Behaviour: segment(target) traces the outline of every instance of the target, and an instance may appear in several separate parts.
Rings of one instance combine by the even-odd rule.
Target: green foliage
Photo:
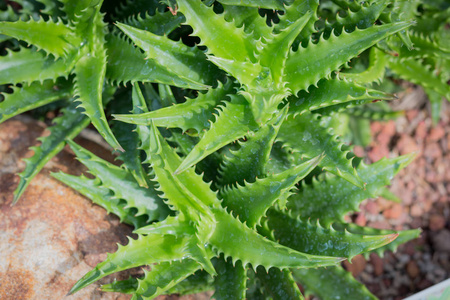
[[[416,2],[386,1],[364,3],[357,1],[268,0],[262,1],[203,1],[198,0],[156,1],[127,0],[115,7],[104,1],[24,1],[21,11],[7,10],[1,14],[0,32],[10,47],[0,59],[0,84],[20,84],[0,102],[0,122],[31,109],[63,99],[63,112],[28,162],[15,195],[16,202],[31,179],[67,142],[94,178],[56,173],[55,177],[134,227],[138,237],[111,254],[72,287],[73,293],[110,274],[135,267],[151,265],[142,278],[133,278],[104,285],[103,290],[132,294],[133,299],[153,299],[159,295],[176,292],[182,294],[215,289],[215,299],[241,299],[245,298],[304,299],[295,281],[324,299],[336,297],[370,299],[375,297],[338,266],[341,261],[356,255],[395,249],[399,243],[417,237],[418,231],[381,231],[344,223],[344,215],[357,210],[362,200],[384,194],[393,176],[411,161],[411,155],[382,161],[369,165],[355,163],[351,150],[336,133],[346,132],[338,123],[384,115],[370,104],[377,100],[391,100],[393,96],[370,85],[383,79],[386,66],[414,82],[421,82],[433,97],[448,96],[447,73],[433,70],[448,65],[449,47],[437,34],[445,35],[443,27],[428,16],[432,12],[445,19],[432,3],[417,11]],[[106,141],[119,152],[120,167],[109,163],[71,141],[90,121]],[[419,12],[425,16],[413,33],[411,18]],[[424,35],[431,26],[437,36]],[[115,119],[112,126],[107,121],[111,113]],[[348,8],[348,12],[340,16],[335,14]],[[411,43],[416,44],[416,50],[409,50]],[[368,136],[360,132],[360,141]],[[394,51],[400,57],[389,57]],[[25,49],[23,42],[33,46]]]

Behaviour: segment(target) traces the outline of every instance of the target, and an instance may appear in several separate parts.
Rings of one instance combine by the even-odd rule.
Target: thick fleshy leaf
[[[297,96],[288,97],[290,106],[289,113],[296,116],[305,112],[314,110],[342,103],[359,100],[387,100],[392,99],[393,96],[381,91],[365,87],[349,81],[336,79],[326,80],[324,79],[318,82],[317,87],[310,87],[308,92],[304,90],[300,91]]]
[[[258,40],[258,39],[271,33],[273,28],[267,26],[266,21],[259,13],[258,9],[253,7],[238,6],[232,5],[228,5],[221,3],[224,8],[224,12],[223,12],[225,20],[229,22],[233,22],[237,28],[244,27],[244,32],[253,37],[254,40]]]
[[[318,181],[314,180],[312,185],[303,185],[300,191],[289,198],[287,205],[288,208],[293,210],[293,213],[306,216],[312,219],[319,219],[322,224],[328,225],[335,221],[342,221],[345,214],[351,211],[357,211],[360,202],[368,198],[376,197],[380,188],[388,185],[395,174],[411,162],[414,158],[414,154],[410,154],[391,159],[383,159],[371,165],[367,165],[361,164],[358,168],[358,173],[367,184],[364,190],[359,188],[345,180],[339,177],[329,176],[323,181]]]
[[[392,59],[388,59],[388,67],[395,73],[412,82],[423,86],[428,89],[433,90],[438,93],[443,97],[450,99],[450,85],[448,85],[446,80],[441,74],[437,75],[434,71],[431,66],[428,66],[421,61],[410,59],[401,61],[395,58],[390,58]]]
[[[375,47],[372,47],[370,51],[369,61],[369,65],[367,69],[360,73],[339,73],[339,77],[345,79],[363,84],[367,84],[371,83],[376,82],[380,83],[385,75],[385,70],[387,62],[387,57],[382,51]]]
[[[195,99],[189,99],[184,103],[170,106],[159,109],[158,110],[136,115],[113,115],[116,120],[129,123],[141,125],[149,125],[152,123],[156,126],[170,128],[181,128],[184,132],[194,128],[199,133],[210,127],[210,120],[212,119],[215,108],[221,101],[225,99],[227,94],[232,92],[234,87],[231,81],[228,81],[225,85],[219,84],[218,88],[208,90],[208,92],[204,94],[200,93]]]
[[[85,149],[69,140],[69,144],[76,155],[78,160],[88,167],[90,173],[98,178],[101,182],[103,186],[113,191],[116,198],[125,200],[127,203],[126,208],[137,208],[136,216],[147,214],[149,220],[162,220],[166,218],[169,213],[169,210],[156,191],[155,185],[144,188],[138,184],[131,173],[106,161],[101,159]]]
[[[101,290],[105,292],[116,292],[126,294],[133,294],[137,288],[138,286],[138,282],[137,278],[134,278],[130,276],[128,279],[119,281],[114,280],[113,282],[109,284],[105,284],[100,287]]]
[[[54,58],[46,56],[43,52],[39,52],[32,48],[21,48],[19,52],[10,51],[4,56],[0,56],[0,84],[15,83],[21,83],[23,82],[30,83],[34,81],[43,81],[47,79],[56,80],[56,78],[62,76],[66,77],[71,73],[74,63],[74,61],[59,59],[55,61]],[[22,72],[25,68],[28,72]]]
[[[361,5],[357,11],[347,10],[347,13],[345,17],[340,17],[338,13],[336,17],[336,22],[326,28],[325,31],[329,34],[332,29],[342,32],[344,27],[347,32],[352,31],[356,28],[365,29],[372,26],[377,20],[386,7],[390,4],[390,0],[380,0],[375,2],[374,2],[367,6]]]
[[[284,4],[288,1],[281,0],[220,0],[220,3],[224,4],[233,5],[245,6],[250,7],[261,8],[281,10],[285,9]]]
[[[174,294],[185,295],[204,292],[209,291],[214,289],[213,282],[213,277],[208,274],[207,272],[203,271],[198,271],[185,279],[172,288],[167,291],[166,294]]]
[[[200,89],[206,89],[206,86],[193,81],[188,78],[181,77],[175,72],[170,71],[165,67],[159,64],[156,60],[150,59],[146,59],[146,55],[141,52],[138,48],[132,45],[127,41],[122,38],[112,34],[107,36],[107,40],[106,45],[108,62],[107,67],[106,78],[112,82],[125,84],[129,82],[133,83],[138,82],[153,82],[166,84],[176,86],[183,88]]]
[[[227,102],[226,106],[219,112],[215,122],[211,126],[209,130],[204,135],[200,141],[183,161],[175,172],[180,173],[197,163],[205,157],[226,145],[246,135],[248,131],[255,130],[257,126],[254,120],[250,107],[245,103],[237,103]]]
[[[299,217],[296,218],[276,210],[270,210],[267,214],[267,226],[274,231],[274,238],[281,244],[301,252],[317,255],[331,256],[341,256],[350,259],[359,254],[367,252],[382,247],[396,239],[398,234],[394,233],[377,235],[352,234],[347,231],[337,231],[331,227],[322,227],[319,222],[311,222],[308,220],[303,220]]]
[[[59,0],[63,5],[62,9],[66,14],[69,20],[73,21],[80,33],[82,32],[82,29],[86,29],[91,24],[90,20],[99,10],[104,0],[98,0],[94,1],[90,0],[79,0],[75,1],[69,0]]]
[[[262,179],[258,179],[253,183],[246,183],[244,186],[230,187],[225,188],[221,193],[224,202],[221,204],[234,214],[238,216],[240,220],[245,221],[249,227],[253,227],[258,224],[260,220],[265,214],[268,209],[277,201],[280,207],[284,209],[287,199],[291,194],[290,192],[297,182],[302,179],[312,171],[324,157],[319,156],[298,166],[277,174],[268,176]]]
[[[245,299],[247,277],[245,268],[243,267],[241,262],[239,261],[233,264],[231,259],[225,260],[221,256],[215,266],[218,273],[214,280],[215,291],[211,299],[223,300],[221,299]]]
[[[292,299],[303,300],[304,298],[300,291],[297,284],[292,276],[291,272],[288,270],[280,270],[275,268],[271,268],[270,270],[266,271],[261,268],[259,268],[257,272],[257,276],[261,282],[267,292],[271,295],[274,300],[277,299],[277,300]]]
[[[169,262],[164,262],[158,265],[151,266],[151,271],[144,270],[144,278],[137,280],[138,284],[133,296],[132,299],[153,299],[158,296],[163,294],[178,283],[199,269],[200,265],[192,259],[185,259],[168,263]]]
[[[258,54],[258,57],[260,64],[269,68],[274,81],[278,84],[282,84],[282,75],[289,52],[289,50],[296,38],[306,25],[311,18],[313,12],[309,11],[289,26],[278,33],[268,37],[264,37],[260,46],[261,49]]]
[[[136,217],[132,211],[133,208],[126,208],[126,202],[119,199],[107,188],[103,187],[98,180],[90,179],[84,176],[74,176],[60,172],[58,173],[52,173],[52,176],[63,183],[72,188],[83,195],[88,198],[96,204],[106,209],[108,213],[112,213],[118,216],[121,222],[132,225],[136,228],[146,225],[148,221],[148,216],[142,215]]]
[[[81,103],[78,105],[85,109],[85,113],[102,136],[115,150],[124,151],[113,134],[107,122],[102,102],[102,93],[104,82],[106,67],[106,54],[101,50],[96,53],[90,53],[81,57],[75,66],[76,80],[75,78],[76,95],[80,98],[76,99]]]
[[[61,82],[46,81],[41,84],[36,81],[28,86],[16,87],[14,86],[10,88],[14,89],[12,94],[7,93],[3,93],[4,98],[2,102],[0,102],[0,123],[5,121],[10,118],[25,112],[45,105],[61,99],[66,99],[71,95],[72,90],[68,82],[61,81]]]
[[[41,146],[37,146],[30,148],[35,151],[32,157],[24,159],[26,166],[24,171],[19,174],[20,178],[19,184],[14,193],[14,198],[13,203],[16,203],[27,187],[32,179],[36,176],[49,160],[55,156],[64,148],[66,139],[72,139],[80,133],[83,129],[89,125],[89,120],[82,114],[80,109],[77,109],[75,104],[73,103],[63,110],[63,116],[54,119],[55,125],[51,127],[49,127],[50,135],[40,138]]]
[[[139,135],[134,131],[138,130],[137,126],[120,122],[114,122],[111,127],[113,133],[126,152],[119,152],[117,159],[123,161],[123,165],[133,176],[141,187],[148,187],[148,181],[146,172],[145,172],[141,162],[141,151],[139,148],[140,144]],[[140,107],[142,103],[137,95],[135,90],[138,85],[133,86],[132,99],[132,103],[129,102],[129,93],[124,93],[121,95],[116,95],[115,100],[111,104],[111,112],[123,113],[131,111],[134,113],[140,113],[141,111]]]
[[[194,227],[185,220],[182,220],[182,216],[177,216],[173,217],[169,216],[162,221],[150,224],[144,227],[139,228],[134,231],[134,233],[140,234],[144,234],[173,235],[194,235],[195,231]]]
[[[173,206],[189,219],[198,222],[201,217],[205,217],[212,216],[208,205],[220,205],[214,193],[210,190],[209,185],[202,180],[200,175],[196,174],[193,168],[189,169],[185,174],[174,175],[174,170],[180,165],[181,160],[174,150],[162,138],[156,127],[152,124],[147,145],[143,145],[143,149],[146,151],[147,159],[152,165],[152,171],[155,176],[154,180],[159,183],[159,190],[164,193],[163,197],[167,199],[167,204]]]
[[[324,169],[345,179],[362,189],[365,182],[361,179],[352,165],[350,160],[346,158],[347,151],[342,150],[343,143],[338,140],[337,136],[330,134],[328,128],[322,127],[318,116],[310,113],[305,113],[298,117],[290,116],[284,121],[280,129],[276,140],[283,142],[285,147],[291,149],[294,153],[293,157],[296,165],[301,162],[302,157],[312,158],[323,153],[326,155],[319,165]]]
[[[165,12],[161,12],[156,9],[155,14],[151,15],[147,13],[143,14],[138,14],[129,18],[122,22],[128,25],[142,30],[149,31],[157,35],[167,35],[180,25],[185,19],[183,15],[173,15],[170,11]]]
[[[396,239],[390,243],[382,247],[374,249],[369,252],[364,254],[367,258],[369,253],[373,252],[377,254],[382,257],[385,251],[396,251],[398,246],[409,241],[418,237],[422,231],[421,229],[415,229],[398,231],[377,229],[368,227],[362,227],[355,224],[347,223],[335,223],[331,226],[336,230],[344,232],[346,231],[355,234],[359,234],[367,236],[373,235],[374,236],[396,234],[398,235]]]
[[[265,170],[275,138],[282,123],[286,115],[287,106],[284,111],[282,111],[269,122],[263,126],[259,128],[257,132],[250,132],[247,134],[245,142],[238,141],[240,148],[235,151],[231,150],[225,157],[222,162],[220,173],[221,177],[219,180],[222,186],[236,184],[244,185],[245,182],[255,182],[256,178],[263,178],[266,174]]]
[[[94,282],[110,274],[135,267],[156,263],[173,261],[178,260],[182,260],[186,254],[184,249],[187,241],[186,237],[176,237],[172,235],[153,235],[149,236],[140,236],[135,240],[129,238],[129,243],[125,246],[119,245],[118,250],[114,253],[108,255],[106,260],[100,263],[92,270],[82,277],[72,288],[68,294],[72,294]]]
[[[31,19],[28,21],[19,20],[15,22],[0,22],[0,33],[22,40],[41,49],[57,58],[66,56],[80,46],[82,40],[73,31],[69,26],[60,21],[56,23],[51,20],[47,21],[40,19],[37,21]]]
[[[219,253],[223,253],[225,258],[231,257],[234,263],[238,260],[242,261],[242,265],[245,266],[250,263],[255,270],[260,265],[269,270],[271,267],[284,268],[307,268],[332,265],[338,264],[344,258],[337,257],[321,256],[311,255],[299,252],[271,241],[263,237],[227,213],[221,208],[214,208],[212,210],[217,221],[216,228],[209,241],[213,249]]]
[[[321,39],[317,44],[309,44],[307,48],[301,48],[295,52],[291,52],[286,62],[286,66],[284,76],[288,88],[290,88],[294,94],[301,90],[306,89],[311,85],[316,84],[320,79],[330,75],[332,71],[336,70],[346,62],[374,44],[390,35],[406,28],[412,24],[411,22],[397,22],[399,23],[377,26],[373,26],[367,29],[361,30],[358,29],[351,33],[343,32],[339,37],[332,34],[328,40]]]
[[[121,23],[115,24],[139,47],[146,53],[146,59],[154,60],[158,64],[175,73],[182,78],[186,78],[198,85],[200,89],[206,89],[208,84],[212,84],[214,80],[214,73],[218,72],[214,66],[207,61],[204,53],[197,48],[192,48],[188,47],[181,42],[175,42],[165,37],[156,35],[150,32],[138,29]]]
[[[377,298],[367,290],[365,286],[353,278],[350,272],[345,271],[342,267],[338,266],[334,267],[313,269],[301,269],[291,270],[296,281],[300,282],[305,289],[307,295],[312,294],[319,296],[323,300],[351,299],[370,300],[376,300]]]
[[[205,5],[200,1],[177,0],[178,8],[185,16],[188,24],[192,26],[194,30],[193,35],[200,37],[202,45],[208,46],[208,52],[213,54],[218,57],[230,60],[234,60],[244,62],[248,57],[252,57],[255,50],[254,42],[247,39],[243,28],[238,28],[232,23],[226,22],[222,15],[218,15],[214,12],[212,7],[210,8]]]

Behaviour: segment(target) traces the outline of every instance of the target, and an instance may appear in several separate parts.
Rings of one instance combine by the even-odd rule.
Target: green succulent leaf
[[[62,81],[56,83],[50,80],[42,83],[34,82],[28,86],[16,87],[11,87],[13,90],[13,94],[3,93],[4,98],[2,102],[0,102],[0,123],[6,121],[6,120],[19,114],[45,105],[61,99],[66,99],[71,95],[72,90],[68,82]]]
[[[113,191],[116,198],[125,200],[127,203],[126,208],[136,208],[137,212],[134,216],[147,215],[150,220],[164,220],[169,213],[169,210],[163,202],[156,190],[155,184],[145,188],[141,187],[136,181],[131,173],[106,161],[101,159],[85,149],[71,141],[68,142],[77,157],[77,159],[88,167],[90,173],[98,178],[101,182],[103,186]]]
[[[428,89],[433,90],[438,93],[443,97],[450,99],[450,87],[447,83],[445,78],[441,74],[437,75],[433,70],[431,66],[428,66],[421,61],[410,59],[401,61],[397,59],[392,58],[388,60],[388,67],[395,73],[400,75],[404,78],[414,83],[419,84],[423,86]]]
[[[41,145],[37,147],[31,147],[35,154],[32,157],[24,159],[26,166],[24,171],[19,174],[20,178],[19,184],[14,193],[13,203],[16,203],[24,192],[32,179],[40,172],[47,162],[57,154],[64,148],[66,139],[71,139],[80,133],[83,129],[89,125],[89,120],[77,109],[74,103],[62,110],[63,116],[54,119],[55,125],[49,128],[50,132],[50,135],[40,138]]]
[[[37,47],[39,51],[41,49],[50,54],[52,54],[55,58],[66,57],[80,45],[82,41],[73,31],[70,27],[66,25],[61,21],[56,23],[51,20],[47,21],[40,19],[37,21],[31,19],[28,21],[4,22],[0,22],[0,33],[22,40]]]
[[[144,270],[144,278],[141,279],[137,279],[138,284],[136,289],[133,293],[132,299],[153,299],[160,295],[161,295],[191,274],[198,270],[200,266],[197,262],[191,259],[183,259],[183,260],[171,262],[163,262],[158,265],[154,265],[151,267],[151,271]]]
[[[304,298],[290,271],[286,269],[282,270],[272,268],[267,271],[261,269],[260,267],[257,272],[257,277],[261,280],[262,284],[267,292],[275,299],[283,300],[284,299],[292,299],[303,300]]]
[[[324,156],[318,156],[295,167],[274,175],[270,175],[262,179],[258,179],[253,183],[247,183],[243,186],[238,186],[237,188],[229,187],[224,189],[221,193],[223,197],[223,206],[236,215],[242,220],[245,220],[249,227],[254,227],[259,224],[261,217],[265,215],[266,211],[277,202],[281,208],[285,207],[287,199],[290,195],[290,192],[297,182],[309,174],[320,162]]]
[[[186,253],[185,248],[187,241],[187,237],[176,237],[172,235],[153,235],[151,236],[140,236],[135,240],[129,238],[129,243],[125,246],[119,245],[118,249],[115,253],[109,254],[106,260],[100,263],[92,270],[83,276],[72,288],[68,294],[72,294],[78,291],[84,287],[110,274],[135,267],[157,263],[175,261],[181,261]]]
[[[322,39],[316,44],[311,44],[306,48],[302,48],[295,52],[291,52],[286,62],[286,67],[284,73],[285,82],[287,82],[287,87],[291,89],[293,94],[297,94],[301,90],[307,89],[311,85],[316,84],[320,79],[330,75],[332,71],[336,70],[345,63],[379,41],[393,34],[410,26],[412,22],[397,22],[399,23],[377,26],[373,26],[367,29],[360,30],[358,29],[351,33],[342,32],[341,36],[335,36],[333,33],[327,41]]]
[[[107,56],[108,60],[106,78],[113,83],[120,83],[151,82],[161,83],[185,88],[200,89],[205,89],[208,87],[203,84],[199,85],[199,83],[193,81],[188,78],[178,76],[176,72],[169,70],[152,59],[146,59],[146,55],[141,52],[139,48],[135,47],[122,38],[113,34],[109,34],[106,39]]]
[[[221,257],[216,263],[215,267],[218,273],[214,280],[215,292],[211,298],[219,300],[224,299],[244,299],[246,291],[246,283],[247,279],[246,270],[242,265],[242,261],[238,261],[233,264],[231,259],[225,260]]]
[[[356,83],[350,81],[334,79],[328,80],[323,79],[318,82],[317,87],[311,87],[308,92],[303,90],[299,92],[297,96],[288,97],[290,106],[289,113],[295,116],[300,115],[306,112],[343,103],[359,100],[391,100],[393,96],[384,92],[362,86]]]
[[[132,225],[136,228],[146,225],[148,221],[148,216],[144,215],[137,216],[132,212],[133,208],[126,208],[126,202],[114,196],[114,193],[109,189],[103,186],[99,180],[86,178],[85,176],[74,176],[60,172],[58,173],[52,173],[53,177],[70,187],[76,190],[80,193],[88,198],[96,204],[104,208],[108,213],[112,213],[119,217],[121,222]]]
[[[245,142],[238,141],[240,148],[236,151],[231,150],[227,156],[226,154],[222,163],[220,172],[221,176],[219,180],[222,186],[237,184],[244,185],[244,182],[255,182],[256,178],[263,178],[266,174],[265,167],[270,157],[270,152],[276,136],[281,125],[286,116],[287,106],[282,112],[281,112],[268,123],[259,128],[257,132],[251,132],[247,134]]]
[[[230,5],[238,5],[242,6],[259,8],[274,9],[281,10],[285,9],[284,5],[286,1],[282,0],[258,0],[260,1],[254,0],[220,0],[220,3]]]
[[[102,291],[107,292],[117,292],[127,294],[133,294],[137,288],[138,287],[138,283],[137,278],[129,277],[128,279],[119,281],[114,280],[113,282],[109,284],[105,284],[100,287]]]
[[[387,62],[387,57],[382,51],[375,47],[372,47],[370,51],[369,61],[369,65],[366,70],[360,73],[339,73],[339,77],[345,79],[363,84],[369,84],[375,82],[381,82],[385,74],[385,70]]]
[[[280,129],[276,140],[283,142],[285,146],[295,153],[297,153],[294,164],[299,164],[303,157],[311,158],[322,154],[323,152],[326,155],[319,165],[324,169],[343,178],[361,189],[366,182],[362,180],[352,165],[350,160],[346,158],[347,151],[343,151],[342,147],[343,143],[339,142],[336,136],[329,133],[329,130],[321,126],[317,115],[306,112],[298,117],[290,116],[284,121]]]
[[[367,258],[369,253],[373,252],[377,254],[382,257],[385,251],[396,251],[397,247],[400,245],[418,237],[422,231],[421,229],[415,229],[399,231],[389,230],[384,230],[367,227],[362,227],[355,224],[343,223],[335,223],[331,226],[336,230],[345,232],[345,231],[349,232],[353,234],[359,234],[367,236],[374,236],[387,235],[398,234],[397,238],[391,242],[383,246],[372,250],[364,254]]]
[[[282,82],[282,74],[289,50],[296,38],[310,20],[313,13],[309,11],[286,28],[274,35],[264,38],[260,46],[261,49],[257,55],[261,65],[270,68],[274,81],[280,85]]]
[[[67,60],[59,59],[55,61],[54,58],[48,57],[42,52],[32,48],[20,48],[19,52],[10,51],[4,56],[0,56],[0,84],[15,83],[30,83],[34,81],[43,81],[49,79],[54,81],[61,76],[66,77],[70,74],[74,64],[74,60]],[[25,68],[28,72],[22,72]]]
[[[218,114],[215,122],[211,126],[199,142],[183,161],[175,172],[180,173],[184,171],[215,151],[232,142],[246,135],[248,131],[256,130],[257,126],[253,118],[253,116],[249,106],[245,103],[237,103],[227,102],[227,103]]]
[[[132,39],[134,43],[144,51],[147,59],[153,60],[155,63],[160,65],[185,81],[190,81],[195,89],[207,89],[209,84],[213,84],[213,75],[216,70],[213,66],[206,61],[204,53],[196,48],[190,48],[179,42],[175,42],[165,37],[159,36],[147,31],[142,30],[120,23],[115,24],[128,36]]]
[[[116,122],[111,127],[113,133],[119,142],[124,147],[125,152],[119,152],[117,159],[123,161],[123,165],[133,176],[140,186],[148,188],[147,175],[141,163],[141,150],[139,149],[140,143],[138,134],[133,131],[140,130],[134,125]],[[114,109],[121,113],[130,111],[130,104],[128,100],[129,93],[123,93],[125,94],[123,98],[116,97],[116,101],[113,102]],[[133,86],[132,98],[133,106],[132,113],[139,113],[143,110],[139,108],[142,104],[137,95],[134,87]],[[122,105],[125,107],[120,107]]]
[[[106,55],[104,51],[98,51],[98,53],[90,53],[82,57],[75,66],[76,79],[75,83],[76,87],[76,93],[79,98],[76,100],[80,102],[79,105],[85,109],[85,113],[102,136],[114,149],[124,151],[113,134],[107,122],[102,102],[102,93],[104,82],[106,67]]]
[[[208,90],[208,92],[204,94],[200,93],[195,99],[189,99],[184,103],[166,107],[153,111],[141,114],[133,115],[113,115],[116,120],[129,123],[141,125],[149,125],[152,123],[156,126],[170,128],[180,128],[185,132],[191,129],[195,129],[199,134],[211,126],[209,122],[211,120],[216,107],[221,101],[225,99],[227,94],[233,91],[233,85],[231,81],[228,81],[225,85],[219,84],[218,88]]]
[[[229,5],[222,3],[222,5],[224,8],[224,17],[227,22],[234,22],[235,26],[239,28],[243,27],[245,33],[252,36],[255,41],[262,37],[269,35],[272,31],[271,27],[266,26],[266,20],[260,16],[258,9],[254,7],[249,7],[241,6]]]
[[[339,177],[334,177],[330,176],[322,181],[318,181],[314,180],[312,185],[303,185],[301,190],[289,198],[287,205],[288,208],[293,210],[293,214],[300,214],[308,217],[312,219],[319,219],[322,224],[328,225],[335,221],[342,221],[345,214],[351,211],[357,211],[360,202],[368,198],[372,198],[377,196],[381,188],[389,184],[393,176],[411,162],[414,158],[414,154],[410,154],[391,159],[383,159],[373,164],[367,166],[362,163],[358,168],[358,173],[367,184],[364,190]]]
[[[184,16],[180,15],[173,15],[170,11],[165,12],[161,12],[156,10],[154,15],[150,15],[146,13],[143,15],[139,14],[135,16],[132,16],[126,19],[123,23],[130,26],[143,30],[148,31],[160,36],[167,35],[177,28],[181,23],[185,21]]]
[[[256,45],[247,39],[243,28],[238,28],[232,23],[226,22],[222,15],[217,15],[213,10],[205,5],[200,1],[177,0],[178,8],[185,16],[188,24],[192,26],[194,30],[193,35],[200,37],[202,45],[208,46],[208,52],[213,54],[218,57],[228,60],[233,60],[241,62],[245,62],[247,57],[252,57]]]
[[[339,266],[334,267],[311,269],[297,269],[292,271],[295,280],[301,282],[303,287],[305,288],[306,294],[313,294],[318,296],[324,300],[351,299],[372,300],[378,299],[374,295],[370,293],[366,287],[355,279],[353,277],[350,272],[345,271],[343,268]]]
[[[209,240],[212,247],[219,253],[223,253],[226,258],[231,257],[234,263],[238,260],[242,261],[242,265],[245,266],[249,263],[255,268],[262,266],[267,269],[273,267],[282,268],[307,268],[332,265],[337,264],[344,259],[339,257],[320,256],[305,254],[286,247],[282,246],[263,237],[227,213],[222,209],[214,208],[212,210],[217,222],[215,230]]]
[[[337,231],[330,227],[322,227],[318,221],[314,224],[308,220],[303,220],[298,217],[296,218],[276,210],[270,210],[267,214],[267,226],[274,231],[274,238],[281,244],[301,252],[315,255],[334,256],[341,256],[350,259],[359,254],[364,253],[382,247],[396,239],[398,234],[394,233],[379,235],[373,235],[353,234],[346,231]]]
[[[184,174],[174,175],[174,170],[180,165],[181,160],[174,150],[162,138],[155,126],[151,126],[150,135],[148,139],[148,145],[143,145],[144,150],[146,151],[147,157],[152,164],[152,171],[155,175],[155,179],[159,185],[159,190],[164,193],[163,197],[168,199],[167,203],[173,206],[191,220],[199,221],[200,216],[211,216],[210,208],[206,205],[212,205],[216,206],[220,205],[214,192],[210,190],[209,185],[202,180],[200,175],[196,174],[193,168],[186,170]]]

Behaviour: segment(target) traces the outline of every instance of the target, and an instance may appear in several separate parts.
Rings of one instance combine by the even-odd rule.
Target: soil
[[[357,147],[356,152],[367,157],[367,162],[374,162],[385,156],[392,157],[413,152],[417,153],[416,159],[392,180],[391,191],[401,199],[402,203],[395,203],[382,198],[365,200],[362,204],[360,212],[351,217],[356,223],[376,228],[402,230],[419,228],[423,230],[420,237],[399,247],[396,253],[386,252],[383,259],[372,253],[368,262],[361,257],[355,259],[353,265],[343,264],[380,299],[401,299],[425,289],[450,277],[450,134],[450,103],[444,100],[441,112],[441,118],[438,124],[433,125],[429,112],[429,105],[422,89],[410,86],[401,99],[396,101],[392,105],[395,110],[405,110],[405,115],[397,119],[383,122],[375,122],[371,123],[372,143],[366,148]]]

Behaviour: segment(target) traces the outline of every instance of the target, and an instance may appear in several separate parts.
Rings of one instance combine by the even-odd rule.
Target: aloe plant
[[[296,282],[302,283],[307,291],[324,299],[349,298],[374,299],[373,295],[338,265],[343,260],[374,251],[381,254],[418,235],[418,230],[398,232],[372,229],[345,223],[344,215],[357,210],[362,200],[382,194],[393,176],[414,158],[409,155],[365,165],[332,130],[340,112],[354,113],[358,107],[380,100],[390,100],[394,96],[366,85],[373,80],[344,79],[336,73],[352,59],[395,36],[408,42],[411,21],[403,21],[386,0],[367,5],[352,1],[243,1],[224,0],[220,1],[127,1],[115,10],[104,4],[105,14],[101,9],[102,1],[65,1],[51,9],[49,0],[39,2],[50,7],[38,21],[31,10],[20,19],[0,23],[0,33],[16,39],[8,41],[20,49],[0,58],[1,83],[22,83],[0,105],[1,121],[28,110],[63,99],[63,116],[57,117],[49,135],[28,161],[15,195],[16,201],[33,177],[67,142],[95,179],[58,173],[53,175],[135,228],[138,239],[132,239],[79,280],[69,292],[75,292],[107,275],[134,267],[150,265],[144,276],[104,285],[103,290],[132,294],[134,299],[150,299],[165,293],[188,293],[214,289],[216,299],[264,298],[303,299]],[[120,150],[121,167],[114,166],[71,141],[90,121],[113,148]],[[324,24],[317,33],[314,26],[321,17],[347,3],[352,10],[349,15]],[[106,118],[111,112],[116,121],[110,127]],[[30,65],[28,73],[22,72],[21,65]],[[18,40],[33,44],[25,49]]]

